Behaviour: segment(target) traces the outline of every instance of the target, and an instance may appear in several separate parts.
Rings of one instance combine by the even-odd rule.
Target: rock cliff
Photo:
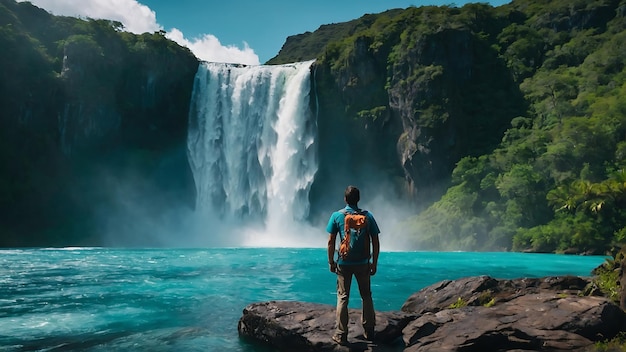
[[[431,9],[433,17],[447,15],[453,18],[458,12],[426,8],[387,12],[377,16],[367,15],[352,23],[351,31],[343,24],[336,29],[335,35],[343,33],[344,37],[328,44],[319,55],[314,70],[318,107],[319,142],[322,157],[313,189],[326,189],[345,184],[347,180],[376,189],[383,183],[402,198],[427,202],[440,196],[448,183],[452,169],[461,158],[468,155],[476,156],[490,152],[497,146],[513,118],[524,114],[527,106],[511,72],[485,32],[492,23],[486,20],[460,24],[443,23],[428,19]],[[287,41],[277,60],[290,53],[295,41],[308,42],[314,33]],[[316,208],[316,192],[313,192],[313,208]],[[330,32],[328,28],[320,27],[319,31]],[[345,151],[340,156],[335,150]]]

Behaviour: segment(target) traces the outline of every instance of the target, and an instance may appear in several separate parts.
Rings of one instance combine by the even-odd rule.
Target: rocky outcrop
[[[372,179],[385,180],[394,179],[392,190],[397,191],[400,197],[427,202],[440,197],[444,186],[457,162],[464,156],[485,154],[493,150],[514,117],[523,115],[526,109],[523,97],[497,52],[478,35],[468,28],[446,28],[430,31],[419,31],[406,24],[383,40],[365,35],[355,35],[349,40],[344,40],[345,51],[335,57],[330,49],[315,65],[315,90],[319,107],[318,119],[321,160],[313,189],[327,189],[336,184],[346,185],[346,179],[366,187]],[[368,165],[350,164],[352,160],[335,154],[335,150],[345,150],[350,155],[368,155]],[[346,169],[355,170],[347,178],[335,165],[347,165]],[[412,39],[402,40],[403,35]]]
[[[453,280],[445,280],[427,287],[410,296],[400,309],[406,312],[421,313],[437,312],[448,307],[456,305],[461,301],[463,305],[474,306],[481,306],[499,304],[510,301],[523,295],[536,294],[547,292],[557,292],[561,294],[569,294],[576,295],[584,291],[590,283],[588,279],[575,276],[532,278],[525,278],[509,280],[497,280],[488,276],[479,276]]]
[[[543,351],[557,351],[588,350],[595,342],[612,338],[626,326],[626,313],[605,297],[579,295],[590,282],[587,278],[566,276],[535,279],[499,280],[486,276],[440,282],[425,288],[410,296],[399,311],[377,312],[376,338],[371,342],[364,339],[360,323],[360,310],[350,310],[349,346],[339,346],[330,339],[334,330],[335,306],[289,301],[273,301],[250,304],[244,310],[238,326],[240,336],[285,351],[496,351],[524,350]]]
[[[320,351],[375,350],[377,346],[398,347],[402,348],[402,343],[397,339],[402,335],[402,331],[410,321],[416,318],[414,315],[400,312],[377,312],[376,317],[377,325],[376,329],[377,335],[376,342],[366,341],[363,336],[363,331],[360,325],[360,310],[349,309],[349,346],[339,346],[330,339],[334,331],[335,317],[335,307],[330,305],[291,301],[270,301],[252,304],[246,307],[238,324],[239,333],[242,337],[274,347],[281,351]]]
[[[492,351],[524,350],[545,351],[565,351],[580,350],[591,347],[594,342],[612,338],[620,331],[625,320],[624,313],[621,309],[604,298],[598,297],[580,297],[576,295],[561,293],[540,293],[520,296],[502,304],[493,307],[471,306],[455,309],[447,309],[434,313],[426,313],[408,325],[403,332],[403,338],[408,347],[404,351],[455,351],[459,350]]]

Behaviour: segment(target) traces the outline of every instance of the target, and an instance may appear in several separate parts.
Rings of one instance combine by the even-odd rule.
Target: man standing
[[[366,340],[374,339],[375,313],[371,291],[370,276],[375,276],[380,249],[379,236],[380,231],[372,213],[357,208],[360,197],[359,189],[353,186],[348,186],[345,191],[344,198],[346,207],[332,214],[327,225],[329,236],[327,251],[330,271],[337,274],[337,296],[336,329],[332,339],[342,345],[347,344],[348,326],[348,307],[352,276],[356,278],[362,302],[362,312],[361,321],[364,331],[364,336]],[[335,246],[338,233],[342,242],[346,235],[345,224],[346,216],[354,214],[365,215],[365,227],[362,234],[351,239],[353,247],[347,256],[340,255],[335,261]],[[372,252],[370,253],[370,242]]]

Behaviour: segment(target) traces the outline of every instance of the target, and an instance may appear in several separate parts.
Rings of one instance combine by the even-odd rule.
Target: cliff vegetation
[[[164,205],[193,207],[195,193],[186,157],[187,115],[193,80],[199,62],[191,52],[166,39],[162,33],[131,34],[123,31],[120,22],[53,16],[27,2],[17,3],[12,0],[0,0],[0,157],[0,246],[102,245],[107,227],[119,231],[146,218],[158,219],[163,213]],[[127,231],[139,239],[144,235],[141,231]],[[125,220],[113,224],[112,218]]]

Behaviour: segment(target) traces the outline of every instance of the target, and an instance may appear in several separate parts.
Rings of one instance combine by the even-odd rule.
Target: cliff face
[[[378,28],[378,32],[357,32],[340,43],[329,44],[316,63],[315,80],[319,103],[319,114],[320,145],[322,158],[314,189],[319,190],[335,187],[345,187],[346,182],[358,183],[373,188],[382,183],[396,191],[399,197],[415,200],[431,201],[440,195],[448,184],[451,172],[457,162],[464,156],[488,153],[497,146],[512,118],[524,114],[526,105],[520,92],[505,64],[485,36],[465,26],[442,26],[436,30],[425,30],[421,27],[411,28],[417,22],[399,21],[397,15],[412,18],[410,12],[427,13],[428,9],[408,9],[404,12],[388,12],[389,21],[398,21],[396,27],[384,30],[371,23],[370,31]],[[283,50],[289,52],[289,40]],[[335,150],[342,150],[347,153],[339,154]],[[367,15],[362,21],[370,22]]]
[[[410,190],[415,193],[436,186],[438,180],[447,179],[455,165],[463,156],[487,154],[499,143],[512,118],[524,113],[525,106],[520,92],[515,87],[508,71],[488,44],[465,28],[446,30],[419,38],[413,47],[408,49],[405,58],[394,65],[391,71],[389,90],[389,105],[395,116],[400,119],[403,127],[401,135],[397,139],[397,152]],[[480,98],[475,92],[482,92]]]
[[[29,4],[3,0],[0,4],[2,39],[0,94],[2,108],[0,112],[0,221],[3,225],[0,235],[0,246],[103,245],[104,231],[122,231],[127,224],[114,224],[107,221],[113,215],[124,215],[128,223],[159,220],[168,208],[193,207],[195,192],[186,156],[186,137],[188,106],[198,61],[189,51],[171,42],[158,33],[137,36],[119,31],[119,24],[103,21],[89,21],[53,16]]]

